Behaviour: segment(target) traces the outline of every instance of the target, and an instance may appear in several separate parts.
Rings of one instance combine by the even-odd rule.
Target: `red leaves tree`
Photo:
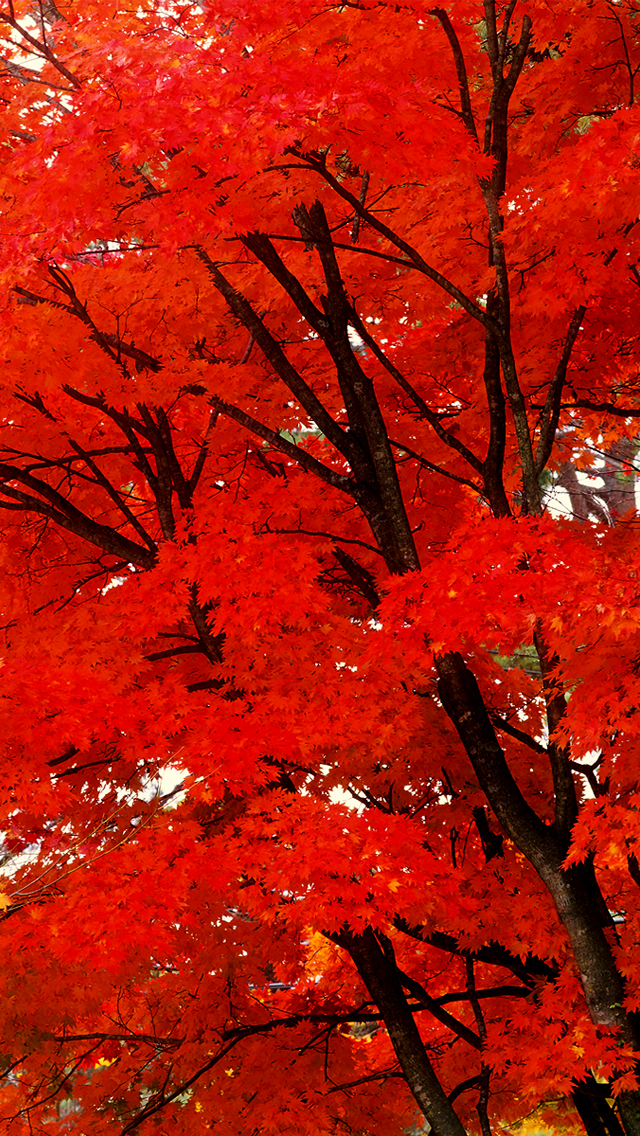
[[[421,1112],[438,1136],[491,1131],[546,1103],[557,1125],[616,1136],[640,1132],[638,1008],[638,548],[633,472],[638,399],[639,23],[633,3],[390,4],[221,0],[215,7],[143,3],[128,11],[85,0],[80,5],[11,5],[2,14],[2,507],[3,965],[1,1114],[7,1132],[134,1132],[395,1132]]]

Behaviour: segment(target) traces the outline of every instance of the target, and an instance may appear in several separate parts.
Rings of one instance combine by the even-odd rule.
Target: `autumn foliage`
[[[533,1110],[559,1128],[595,1136],[639,1136],[640,984],[640,544],[633,469],[640,406],[640,12],[634,0],[455,0],[447,7],[387,0],[218,0],[214,3],[9,0],[1,21],[0,313],[1,801],[0,1132],[81,1136],[396,1133],[426,1119],[437,1136],[510,1130]]]

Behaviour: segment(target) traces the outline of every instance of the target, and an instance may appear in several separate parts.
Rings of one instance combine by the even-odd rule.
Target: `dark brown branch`
[[[253,336],[275,372],[295,396],[310,418],[348,461],[352,448],[348,437],[328,413],[321,402],[292,365],[279,344],[268,330],[259,315],[254,310],[244,296],[231,285],[205,251],[200,247],[197,252],[208,271],[214,284],[227,303],[231,311]]]
[[[293,301],[303,317],[322,338],[330,328],[325,313],[313,303],[298,279],[285,265],[268,237],[261,233],[255,232],[241,237],[243,245],[256,256]]]
[[[47,1095],[36,1099],[29,1097],[29,1103],[14,1117],[3,1117],[10,1122],[19,1115],[30,1117],[31,1112],[59,1096],[71,1082],[74,1074],[89,1057],[101,1046],[99,1041],[77,1057],[71,1067],[67,1065],[56,1079],[51,1078],[48,1083],[56,1085]],[[29,1122],[29,1129],[33,1130]]]
[[[17,467],[0,463],[0,480],[5,481],[0,486],[0,491],[15,502],[0,501],[0,508],[35,512],[52,520],[61,527],[116,556],[144,568],[154,567],[155,556],[149,549],[141,547],[114,529],[103,525],[84,514],[54,488]],[[36,497],[10,486],[7,482],[20,482],[40,496]]]
[[[199,602],[197,586],[192,583],[190,590],[189,612],[198,636],[198,640],[204,653],[212,664],[218,664],[222,662],[222,650],[224,639],[224,633],[212,634],[207,618],[207,609]]]
[[[442,427],[439,417],[426,403],[405,377],[388,358],[379,346],[362,321],[353,307],[350,307],[349,319],[354,329],[363,341],[371,350],[377,359],[408,396],[425,419],[432,427],[440,439],[448,446],[460,454],[477,472],[482,473],[482,463],[466,446]]]
[[[23,37],[35,50],[38,54],[49,62],[71,83],[73,88],[78,89],[81,85],[79,80],[57,59],[49,47],[38,40],[21,26],[12,14],[10,15],[0,12],[0,20],[9,25]]]
[[[503,473],[506,442],[506,403],[501,377],[500,354],[499,345],[490,326],[485,329],[485,355],[483,373],[489,419],[489,438],[487,450],[483,465],[483,477],[486,497],[495,516],[509,516],[511,511],[504,487]],[[498,315],[498,302],[494,288],[487,294],[487,314],[495,321]]]
[[[353,245],[357,244],[359,240],[360,228],[361,221],[360,214],[355,213],[351,231],[351,241]],[[369,172],[365,171],[362,178],[361,188],[359,196],[359,202],[361,206],[364,206],[365,201],[370,178]]]
[[[440,698],[461,739],[479,782],[495,815],[506,833],[537,872],[553,899],[558,915],[569,937],[592,1021],[596,1024],[619,1028],[621,1037],[636,1045],[634,1023],[624,1010],[624,984],[616,966],[604,928],[602,914],[603,901],[589,865],[564,866],[566,848],[555,829],[545,824],[527,802],[513,776],[498,742],[475,678],[458,652],[436,658]]]
[[[505,62],[509,39],[509,31],[512,17],[516,7],[517,0],[510,0],[504,12],[503,23],[499,36],[498,64],[502,68]]]
[[[441,475],[445,477],[469,488],[482,497],[483,495],[483,487],[473,482],[468,479],[455,474],[429,461],[408,446],[403,442],[398,442],[391,439],[391,445],[398,450],[405,453],[422,467],[430,471]]]
[[[361,547],[373,553],[378,556],[382,557],[381,550],[364,541],[358,539],[342,537],[334,533],[318,530],[310,530],[299,528],[294,529],[272,528],[267,522],[263,531],[275,534],[292,535],[303,535],[317,537],[323,537],[344,544],[349,544]]]
[[[339,547],[334,547],[334,555],[354,585],[356,589],[371,606],[374,611],[380,606],[381,598],[376,587],[375,581],[371,573],[365,568],[353,557],[343,549]]]
[[[103,758],[72,767],[52,775],[58,780],[64,778],[73,776],[87,769],[106,765],[110,766],[119,762],[122,758],[111,756],[105,756]]]
[[[479,961],[511,971],[526,986],[531,989],[540,981],[554,980],[558,973],[558,968],[531,954],[524,960],[513,954],[500,944],[494,942],[472,950],[460,946],[456,937],[440,931],[428,932],[419,926],[412,926],[398,916],[394,922],[396,928],[408,936],[444,952],[453,957],[465,958],[469,956]]]
[[[82,404],[94,407],[102,413],[107,414],[120,429],[129,442],[134,455],[136,465],[147,481],[155,495],[157,480],[156,474],[152,468],[147,455],[154,452],[152,447],[147,448],[142,446],[137,435],[138,432],[149,441],[149,435],[145,424],[133,418],[129,413],[121,411],[107,404],[105,396],[101,394],[97,396],[90,396],[66,384],[62,388],[67,395]]]
[[[561,406],[561,398],[571,353],[587,308],[582,304],[575,311],[568,330],[562,352],[554,375],[549,387],[541,419],[540,430],[536,454],[536,470],[539,475],[545,467],[551,454],[557,430]]]
[[[56,1035],[54,1039],[61,1043],[81,1041],[96,1040],[105,1042],[116,1041],[135,1044],[140,1042],[154,1046],[165,1048],[181,1046],[185,1038],[175,1037],[158,1037],[154,1035],[139,1034],[132,1031],[116,1034],[107,1032],[83,1034],[68,1034]]]
[[[506,733],[537,753],[548,756],[546,748],[525,732],[512,725],[508,720],[500,716],[489,711],[489,716],[494,726],[498,728],[501,732]]]
[[[120,1136],[125,1136],[136,1129],[151,1116],[156,1114],[178,1097],[194,1084],[206,1073],[215,1067],[243,1038],[237,1036],[225,1046],[208,1062],[180,1084],[174,1091],[165,1096],[163,1090],[144,1107],[139,1114],[121,1130]]]
[[[317,201],[309,213],[300,205],[298,215],[319,253],[329,293],[323,302],[325,312],[321,318],[297,280],[282,264],[269,242],[255,238],[252,245],[279,279],[303,314],[322,337],[333,359],[349,416],[350,434],[342,429],[328,413],[315,394],[291,364],[281,348],[244,296],[235,290],[203,249],[197,250],[220,293],[233,313],[251,333],[277,374],[298,400],[313,421],[348,462],[355,476],[352,480],[331,470],[243,411],[215,397],[212,405],[285,453],[330,484],[348,493],[358,502],[392,571],[403,571],[419,565],[383,417],[371,381],[358,364],[348,337],[347,303],[323,208]]]
[[[329,323],[323,338],[334,362],[340,387],[347,407],[350,429],[361,445],[354,445],[349,459],[359,484],[358,499],[393,571],[413,570],[419,566],[412,532],[408,519],[385,421],[372,381],[363,370],[350,342],[348,330],[351,307],[347,300],[327,218],[322,203],[316,200],[309,211],[300,206],[306,228],[312,233],[327,285],[327,295],[320,298]],[[369,468],[375,478],[375,493],[369,487]],[[363,451],[364,461],[360,460],[359,449]]]
[[[55,767],[72,759],[77,754],[80,752],[78,748],[74,746],[70,746],[63,754],[58,756],[58,757],[46,762],[47,767]]]
[[[378,936],[368,927],[362,935],[355,935],[346,929],[339,934],[329,936],[347,951],[382,1015],[391,1041],[408,1085],[420,1109],[438,1136],[466,1136],[464,1128],[449,1102],[426,1052],[411,1011],[407,1004],[398,973],[391,943],[383,936]]]
[[[482,1046],[480,1037],[452,1015],[442,1008],[440,1000],[432,998],[422,984],[412,978],[398,968],[398,973],[403,987],[420,1003],[431,1013],[433,1017],[448,1028],[468,1044],[477,1050],[481,1050]]]
[[[608,777],[604,782],[599,782],[596,774],[596,770],[602,759],[602,754],[600,759],[593,764],[589,764],[581,762],[571,761],[570,766],[573,771],[586,778],[594,797],[597,798],[606,795],[608,791]]]
[[[549,736],[547,751],[553,779],[555,804],[554,826],[560,842],[568,850],[571,833],[578,811],[577,796],[567,749],[554,741],[554,735],[566,712],[566,702],[563,691],[554,677],[555,669],[559,661],[556,655],[550,652],[546,642],[542,626],[539,622],[534,629],[533,639],[540,665]]]
[[[353,479],[341,474],[320,462],[304,449],[290,442],[281,435],[237,407],[225,402],[216,396],[212,396],[211,403],[216,411],[232,419],[253,434],[264,439],[274,448],[287,455],[290,459],[318,477],[326,483],[354,497],[356,490],[356,483]]]
[[[472,108],[466,67],[463,53],[459,40],[446,11],[441,8],[433,8],[430,13],[438,19],[448,39],[454,59],[460,92],[461,112],[462,121],[471,135],[479,142]]]
[[[70,445],[93,473],[98,483],[103,488],[132,527],[155,556],[157,552],[157,546],[138,519],[125,502],[96,464],[91,455],[72,439],[68,439]]]
[[[4,66],[6,74],[18,79],[22,84],[35,83],[60,92],[70,92],[74,88],[57,84],[52,81],[44,79],[30,68],[21,65],[10,59],[1,59],[0,62]]]
[[[355,247],[349,244],[337,242],[333,241],[334,248],[352,252],[357,252],[384,260],[389,262],[398,264],[404,268],[416,270],[416,265],[410,260],[394,256],[393,254],[382,252],[382,251],[359,245]],[[305,238],[287,234],[268,234],[270,241],[274,240],[305,244],[308,243]],[[229,238],[229,240],[238,240],[241,238]]]
[[[385,1070],[371,1074],[350,1082],[336,1085],[326,1091],[329,1093],[344,1091],[368,1083],[375,1081],[382,1081],[383,1085],[388,1078],[400,1078],[404,1079],[404,1074],[398,1069],[393,1070]]]
[[[202,474],[208,453],[209,438],[215,424],[217,416],[212,409],[207,426],[192,473],[186,482],[190,496],[193,495]]]
[[[636,885],[640,888],[640,864],[634,852],[632,852],[627,857],[627,864],[630,875]]]
[[[199,654],[204,653],[200,644],[193,644],[176,647],[146,655],[144,658],[149,661],[160,661],[166,658],[171,658],[182,655],[191,654]]]
[[[417,250],[395,233],[364,206],[359,201],[351,192],[330,173],[325,164],[310,154],[303,153],[291,147],[289,152],[300,158],[305,166],[319,174],[342,199],[348,202],[351,206],[369,226],[386,238],[395,247],[403,251],[416,268],[436,284],[462,307],[471,316],[483,325],[487,324],[487,318],[483,309],[468,297],[454,284],[439,272],[426,263]]]
[[[525,998],[531,996],[531,988],[527,986],[516,986],[505,984],[499,986],[474,991],[474,997],[480,999],[507,997],[516,997]],[[439,1005],[470,1000],[469,991],[457,991],[438,997],[434,1001]],[[479,958],[475,953],[464,956],[468,959]]]
[[[495,266],[496,288],[495,318],[487,311],[487,324],[494,334],[514,423],[522,472],[523,512],[536,515],[541,511],[541,498],[524,398],[520,385],[511,341],[509,273],[502,238],[503,221],[499,203],[505,189],[508,153],[508,114],[509,102],[525,61],[531,38],[531,20],[526,14],[523,18],[520,38],[514,49],[508,76],[503,75],[505,32],[513,8],[507,10],[500,44],[498,38],[494,0],[485,0],[485,15],[487,31],[487,46],[493,77],[493,90],[485,124],[484,151],[495,159],[492,177],[479,179],[488,220],[491,265]],[[506,515],[508,510],[503,491],[498,502],[500,514]]]
[[[448,1098],[451,1104],[464,1092],[470,1089],[478,1086],[481,1080],[481,1075],[480,1073],[464,1080],[451,1091],[448,1095]]]
[[[158,434],[158,446],[153,448],[158,462],[160,453],[167,468],[168,479],[175,489],[182,510],[188,510],[192,504],[190,491],[175,452],[172,433],[166,412],[161,406],[155,409]],[[146,408],[140,403],[139,407],[141,414]]]
[[[618,417],[627,418],[640,418],[640,410],[636,409],[621,407],[611,403],[605,402],[596,402],[584,399],[579,399],[571,403],[565,403],[561,404],[561,409],[586,409],[599,412],[606,412]]]
[[[89,314],[86,303],[82,303],[77,295],[73,284],[67,273],[55,264],[48,264],[48,271],[53,281],[54,288],[67,298],[68,303],[61,303],[50,298],[26,293],[24,289],[17,287],[13,289],[19,294],[27,295],[39,303],[49,304],[60,308],[81,321],[91,330],[91,337],[96,343],[113,361],[122,367],[122,354],[131,358],[135,361],[137,371],[150,370],[157,374],[162,368],[162,363],[133,344],[128,344],[118,336],[100,330]]]
[[[465,960],[467,980],[467,991],[476,1022],[482,1048],[484,1048],[486,1041],[487,1034],[485,1021],[479,1001],[476,993],[474,960],[469,957]],[[482,1059],[480,1077],[480,1092],[476,1108],[481,1126],[482,1136],[491,1136],[491,1130],[488,1115],[488,1105],[490,1078],[490,1068]]]
[[[611,1093],[610,1085],[606,1083],[599,1084],[593,1076],[587,1076],[580,1081],[574,1082],[571,1094],[573,1102],[587,1133],[591,1136],[625,1136],[624,1131],[615,1113],[609,1104],[606,1095]]]

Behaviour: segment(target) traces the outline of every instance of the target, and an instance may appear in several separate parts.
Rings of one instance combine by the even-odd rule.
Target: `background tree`
[[[638,1060],[637,543],[634,501],[579,511],[572,522],[545,511],[544,477],[593,466],[594,449],[627,466],[634,452],[638,410],[638,15],[632,3],[458,3],[450,9],[387,2],[138,6],[132,12],[85,0],[71,7],[12,5],[1,14],[4,31],[2,215],[2,703],[5,864],[2,990],[3,1124],[18,1131],[199,1131],[390,1132],[421,1112],[438,1136],[459,1136],[555,1102],[561,1122],[611,1136],[639,1132]]]

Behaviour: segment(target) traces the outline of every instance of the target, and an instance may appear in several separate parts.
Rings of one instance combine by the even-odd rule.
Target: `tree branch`
[[[290,147],[288,151],[303,161],[307,168],[314,170],[344,200],[348,202],[351,206],[368,225],[387,239],[393,245],[403,252],[417,269],[435,283],[462,307],[470,315],[484,326],[488,322],[484,310],[467,296],[454,284],[439,272],[428,265],[416,250],[371,213],[352,193],[331,174],[324,164],[312,156]]]
[[[575,311],[568,330],[562,352],[554,375],[549,387],[541,419],[540,431],[536,453],[536,470],[539,475],[544,469],[551,454],[557,430],[561,406],[561,398],[571,353],[581,325],[587,307],[581,304]]]
[[[450,44],[455,64],[460,93],[461,107],[461,117],[467,129],[474,139],[478,142],[478,137],[472,108],[466,67],[463,53],[459,40],[446,11],[441,8],[433,8],[430,13],[436,17],[440,23]]]

